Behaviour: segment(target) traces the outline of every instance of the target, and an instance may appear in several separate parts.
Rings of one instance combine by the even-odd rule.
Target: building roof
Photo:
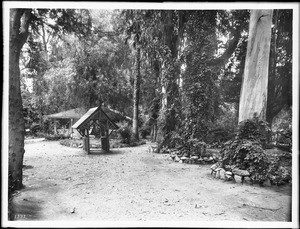
[[[103,108],[102,110],[101,106],[100,106],[89,109],[72,127],[72,128],[77,129],[83,136],[84,130],[84,129],[88,128],[90,120],[98,120],[101,122],[108,122],[110,128],[113,129],[118,129],[119,127],[113,122],[116,121],[120,121],[122,118],[124,121],[124,116],[119,113],[120,112],[115,112],[109,108]]]
[[[58,113],[47,115],[45,115],[45,117],[53,119],[79,119],[83,116],[82,115],[86,113],[86,109],[82,108],[76,108],[71,110],[63,111]]]
[[[58,113],[47,115],[44,116],[51,119],[79,119],[84,115],[86,114],[87,110],[88,109],[82,108],[74,108],[76,109],[72,109],[65,111],[63,111]],[[117,122],[121,121],[126,120],[131,122],[132,120],[131,118],[127,116],[116,110],[112,109],[108,107],[102,107],[101,109],[107,114],[112,121]],[[90,108],[93,109],[95,108]]]
[[[81,128],[85,123],[93,118],[93,114],[94,116],[100,108],[100,105],[99,107],[95,107],[90,109],[75,123],[72,127],[72,128],[77,129],[81,129]]]
[[[132,122],[132,118],[129,117],[125,115],[120,112],[109,107],[103,107],[103,105],[101,109],[109,116],[109,118],[115,122],[123,121],[125,120],[131,122]]]

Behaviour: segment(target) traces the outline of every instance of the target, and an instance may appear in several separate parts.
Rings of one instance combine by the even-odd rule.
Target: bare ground
[[[290,222],[291,185],[280,187],[260,187],[255,185],[227,182],[213,178],[210,174],[210,165],[198,165],[175,163],[167,154],[156,154],[149,152],[149,144],[130,148],[112,149],[111,153],[96,153],[88,155],[81,149],[71,148],[60,145],[58,141],[43,141],[41,142],[25,143],[24,170],[24,188],[13,198],[13,204],[15,220],[80,221],[206,221],[228,220],[233,221],[279,221]]]

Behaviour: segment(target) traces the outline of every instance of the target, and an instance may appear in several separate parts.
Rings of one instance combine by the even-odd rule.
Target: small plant
[[[132,130],[130,125],[126,122],[121,122],[117,124],[120,128],[117,131],[117,132],[121,139],[121,142],[125,144],[130,144],[131,134],[132,136]]]
[[[140,130],[141,137],[144,139],[149,135],[150,135],[151,131],[151,127],[149,126],[143,125],[141,129]]]

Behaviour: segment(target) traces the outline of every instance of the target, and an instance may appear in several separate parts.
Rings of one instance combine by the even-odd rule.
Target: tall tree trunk
[[[168,52],[165,56],[165,60],[162,66],[162,78],[161,82],[162,94],[162,101],[161,108],[163,116],[162,116],[160,128],[161,142],[157,150],[158,153],[163,146],[171,147],[170,142],[171,138],[171,134],[176,128],[176,113],[178,109],[179,92],[179,88],[177,82],[179,78],[180,68],[179,64],[177,63],[178,59],[178,54],[180,43],[181,45],[180,39],[181,37],[174,32],[177,28],[175,28],[174,17],[174,10],[163,11],[162,17],[163,23],[163,44],[168,48]],[[181,35],[182,28],[179,28],[180,31],[179,34]]]
[[[278,40],[279,41],[277,38],[280,33],[278,30],[278,22],[280,15],[280,10],[274,10],[273,15],[274,25],[273,29],[273,33],[271,36],[271,41],[269,69],[268,86],[268,98],[267,107],[266,120],[269,124],[271,127],[273,119],[278,112],[282,109],[281,101],[279,101],[275,99],[270,99],[271,97],[276,98],[275,87],[277,83],[278,85],[277,78],[277,71],[276,66],[278,53],[277,55]]]
[[[271,36],[272,10],[252,10],[250,18],[249,34],[244,75],[242,85],[239,107],[239,122],[248,119],[250,119],[256,116],[264,120],[266,119],[267,98],[268,76],[268,71],[269,59]]]
[[[136,50],[135,76],[134,79],[134,88],[133,103],[134,101],[133,108],[133,120],[132,133],[132,137],[134,141],[138,141],[139,139],[138,125],[139,107],[140,89],[140,47],[138,43]]]
[[[19,60],[21,49],[25,42],[28,36],[28,28],[30,17],[30,10],[18,9],[11,9],[10,14],[10,29],[9,52],[9,176],[10,188],[13,190],[17,190],[22,188],[22,172],[24,149],[24,140],[25,124],[23,114],[23,110],[21,94],[20,83],[20,75]]]

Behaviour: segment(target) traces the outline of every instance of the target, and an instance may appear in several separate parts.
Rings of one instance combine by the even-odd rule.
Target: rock
[[[184,161],[190,158],[187,158],[189,157],[184,156],[180,158],[183,162]]]
[[[220,169],[219,168],[215,170],[216,172],[216,176],[215,177],[219,179],[220,177]]]
[[[242,177],[238,175],[234,175],[234,178],[236,182],[242,182]]]
[[[179,162],[180,160],[180,158],[176,155],[174,159],[175,162]]]
[[[220,160],[219,159],[217,156],[213,156],[213,160],[216,162]]]
[[[231,175],[225,174],[225,179],[226,181],[230,181],[234,180],[233,176]]]
[[[253,182],[252,178],[248,177],[245,177],[244,180],[245,181],[249,183],[253,184]]]
[[[225,175],[232,176],[233,176],[233,173],[229,171],[224,172],[227,174]]]
[[[189,158],[193,160],[198,160],[200,158],[197,156],[193,156],[191,157]]]
[[[204,162],[203,158],[200,157],[197,161],[198,164],[205,164],[205,160]]]
[[[213,162],[213,158],[211,157],[205,157],[202,159],[206,162]]]
[[[232,172],[234,175],[239,175],[237,176],[245,177],[250,176],[250,173],[246,170],[237,169],[233,169]]]
[[[225,179],[226,181],[230,181],[234,180],[234,177],[232,176],[234,176],[232,172],[228,171],[226,171],[225,174]]]
[[[220,177],[220,179],[225,180],[226,178],[226,173],[224,172],[226,172],[222,167],[219,171]]]
[[[219,167],[218,163],[213,164],[210,168],[213,170],[215,170]]]
[[[236,168],[232,170],[232,172],[234,175],[235,178],[236,176],[236,175],[241,177],[241,182],[243,185],[245,178],[246,177],[250,177],[250,173],[246,170],[236,169]]]
[[[215,177],[216,177],[216,171],[212,171],[212,176]]]

